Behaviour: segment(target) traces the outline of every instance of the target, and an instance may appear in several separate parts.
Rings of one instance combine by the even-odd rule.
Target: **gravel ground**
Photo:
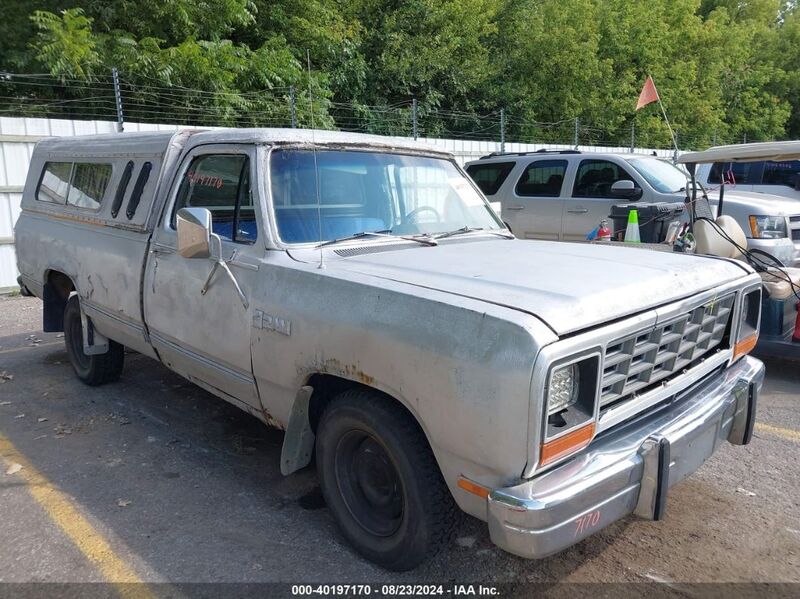
[[[0,375],[0,432],[46,477],[59,487],[124,561],[145,581],[328,582],[470,581],[487,583],[572,582],[800,582],[800,369],[790,362],[768,361],[765,388],[760,399],[756,437],[748,447],[725,446],[692,476],[670,491],[666,520],[656,523],[628,517],[561,554],[539,561],[525,561],[493,547],[484,523],[467,518],[452,546],[414,572],[398,575],[379,570],[353,553],[342,539],[320,496],[313,467],[286,478],[278,471],[282,435],[142,356],[128,353],[122,381],[100,388],[85,387],[73,375],[59,334],[41,334],[41,302],[36,298],[0,297]],[[104,580],[100,572],[32,499],[27,488],[3,468],[0,481],[0,582],[86,582]]]

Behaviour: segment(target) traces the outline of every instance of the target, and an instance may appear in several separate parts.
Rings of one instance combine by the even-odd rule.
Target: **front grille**
[[[731,294],[721,298],[716,298],[666,323],[611,342],[605,350],[600,404],[601,408],[623,401],[640,392],[646,392],[650,387],[679,373],[719,346],[726,334],[736,294]]]
[[[791,232],[791,237],[793,241],[800,241],[800,229],[792,229]]]

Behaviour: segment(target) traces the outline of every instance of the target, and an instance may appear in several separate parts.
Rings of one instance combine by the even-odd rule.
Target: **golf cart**
[[[787,161],[800,159],[800,142],[774,142],[768,143],[734,145],[714,147],[702,152],[686,153],[679,157],[677,162],[684,165],[692,178],[688,193],[689,211],[694,236],[697,240],[697,252],[734,258],[742,257],[755,268],[762,278],[762,291],[760,335],[756,353],[781,357],[800,357],[800,268],[791,268],[774,256],[760,249],[747,249],[747,242],[741,229],[730,216],[724,214],[725,181],[719,189],[715,216],[712,211],[706,191],[696,177],[697,164],[721,162]],[[787,222],[780,225],[790,228],[792,223]]]

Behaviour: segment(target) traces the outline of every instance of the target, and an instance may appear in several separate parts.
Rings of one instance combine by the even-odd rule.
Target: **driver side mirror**
[[[632,200],[638,200],[642,195],[642,189],[636,186],[634,182],[630,180],[620,180],[613,183],[610,189],[611,195],[618,197],[631,199]]]
[[[177,213],[176,219],[177,237],[177,249],[179,254],[185,258],[207,258],[211,257],[212,216],[208,208],[181,208]]]

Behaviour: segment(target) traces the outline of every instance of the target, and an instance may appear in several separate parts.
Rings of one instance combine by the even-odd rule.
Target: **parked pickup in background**
[[[456,529],[458,508],[487,522],[493,542],[511,552],[534,559],[562,550],[630,513],[655,520],[664,516],[669,488],[691,473],[723,443],[746,444],[751,438],[764,365],[747,355],[757,339],[761,280],[748,267],[735,261],[607,247],[518,240],[511,235],[451,155],[419,144],[378,137],[319,131],[247,129],[129,134],[43,140],[34,149],[15,235],[22,284],[43,300],[44,331],[62,331],[75,374],[90,386],[112,382],[122,374],[125,347],[148,356],[269,425],[286,430],[280,465],[287,475],[315,461],[325,500],[344,537],[365,557],[389,569],[408,570],[435,553]]]
[[[584,153],[572,150],[527,153],[495,154],[467,163],[466,170],[492,202],[501,202],[501,218],[518,237],[528,239],[544,239],[581,242],[604,219],[609,220],[612,205],[633,202],[682,202],[686,200],[687,175],[668,161],[648,155],[613,153]],[[736,190],[726,189],[723,200],[723,213],[735,218],[746,234],[749,248],[764,250],[789,266],[800,265],[800,201],[767,194],[742,193],[738,184]],[[712,191],[708,196],[715,215],[718,196]]]

